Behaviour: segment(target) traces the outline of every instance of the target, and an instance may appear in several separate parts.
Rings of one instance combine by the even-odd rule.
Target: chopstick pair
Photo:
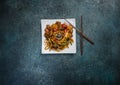
[[[94,45],[94,42],[86,36],[83,32],[83,22],[82,17],[81,15],[81,20],[80,29],[79,29],[74,26],[66,19],[63,19],[67,22],[75,29],[79,32],[81,36],[80,43],[81,55],[83,55],[83,38],[87,40],[90,44]]]

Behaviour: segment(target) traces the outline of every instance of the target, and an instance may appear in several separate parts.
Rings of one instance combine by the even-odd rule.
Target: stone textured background
[[[120,0],[0,0],[0,85],[120,85],[120,41]],[[41,30],[40,25],[41,27],[40,21],[41,19],[50,18],[61,18],[65,16],[67,18],[76,18],[77,26],[79,29],[80,15],[83,15],[84,21],[84,33],[90,37],[95,43],[94,47],[88,43],[88,42],[84,40],[84,54],[82,57],[80,54],[80,37],[77,32],[77,53],[74,55],[67,54],[55,55],[41,55]]]

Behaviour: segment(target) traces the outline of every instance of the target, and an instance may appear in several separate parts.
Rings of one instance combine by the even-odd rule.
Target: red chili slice
[[[67,25],[66,24],[62,24],[62,28],[67,28]]]

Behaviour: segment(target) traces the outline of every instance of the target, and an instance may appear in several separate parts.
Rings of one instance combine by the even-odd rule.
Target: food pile
[[[44,31],[46,32],[44,33],[45,39],[45,50],[54,50],[58,52],[65,49],[65,48],[69,48],[70,43],[71,44],[71,46],[74,41],[72,37],[73,37],[73,27],[72,26],[65,23],[61,23],[60,21],[57,21],[51,25],[47,24],[49,25],[46,25],[46,27]]]

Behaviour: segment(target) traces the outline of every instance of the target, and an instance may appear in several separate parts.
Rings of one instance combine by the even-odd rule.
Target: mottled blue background
[[[120,85],[120,41],[120,0],[0,0],[0,85]],[[46,18],[61,18],[64,16],[67,18],[76,18],[77,26],[79,29],[80,15],[83,15],[84,23],[83,28],[84,26],[84,33],[95,42],[95,45],[93,46],[84,40],[84,54],[82,57],[80,54],[80,37],[77,32],[77,53],[73,55],[68,54],[64,55],[65,54],[57,55],[41,55],[41,27],[40,20]]]

